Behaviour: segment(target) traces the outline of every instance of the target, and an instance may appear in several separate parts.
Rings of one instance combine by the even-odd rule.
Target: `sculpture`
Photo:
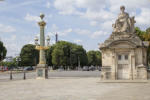
[[[125,7],[123,6],[120,7],[121,12],[118,16],[118,19],[114,22],[116,23],[112,25],[113,27],[113,32],[123,32],[134,33],[134,25],[135,23],[134,16],[130,18],[128,13],[127,13],[123,10],[125,10]]]

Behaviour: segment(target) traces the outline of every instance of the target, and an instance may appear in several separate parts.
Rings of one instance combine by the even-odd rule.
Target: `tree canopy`
[[[48,66],[54,66],[54,70],[55,69],[61,66],[65,68],[68,67],[70,67],[70,69],[74,69],[78,66],[80,65],[81,67],[87,65],[93,65],[100,66],[101,64],[101,55],[100,51],[89,51],[87,54],[86,51],[81,45],[77,45],[77,44],[65,41],[60,41],[50,46],[48,50],[46,50],[46,59]],[[24,45],[21,51],[20,56],[22,60],[21,63],[22,66],[32,66],[37,64],[39,59],[39,53],[36,49],[35,51],[35,45],[29,44],[25,45]]]
[[[149,42],[149,46],[147,52],[147,57],[149,64],[150,62],[150,28],[148,28],[144,31],[137,27],[136,27],[135,31],[136,29],[136,34],[140,37],[142,41],[148,41]]]
[[[94,51],[92,50],[87,52],[88,61],[88,65],[91,66],[91,65],[96,66],[101,66],[101,52],[99,51]]]
[[[0,61],[4,59],[6,57],[7,51],[7,50],[3,44],[4,43],[0,41]]]
[[[24,66],[34,66],[38,63],[39,57],[39,51],[35,49],[35,45],[29,44],[26,45],[25,44],[21,50],[20,56],[21,60],[21,65]]]
[[[60,41],[56,43],[52,52],[52,64],[56,66],[72,66],[70,67],[74,68],[74,66],[78,66],[79,63],[82,66],[87,65],[88,60],[87,59],[87,55],[85,50],[82,46],[68,42],[64,41]]]

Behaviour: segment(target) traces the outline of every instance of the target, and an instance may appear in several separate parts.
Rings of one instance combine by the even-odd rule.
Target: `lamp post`
[[[80,62],[80,58],[78,54],[78,70],[81,70]]]
[[[19,63],[21,60],[21,58],[19,57],[16,58],[17,66],[18,67],[19,67]]]
[[[46,23],[43,19],[45,15],[44,14],[40,14],[41,21],[37,23],[39,24],[38,25],[40,26],[40,44],[38,44],[38,40],[39,40],[37,36],[35,39],[36,49],[40,51],[39,59],[39,63],[36,68],[37,79],[44,79],[48,78],[48,67],[46,63],[45,53],[45,49],[46,51],[48,49],[50,42],[50,37],[48,36],[46,40],[47,40],[47,44],[48,46],[45,46],[45,40],[44,29],[46,25]]]

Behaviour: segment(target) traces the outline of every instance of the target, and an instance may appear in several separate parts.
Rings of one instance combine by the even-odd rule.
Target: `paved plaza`
[[[46,80],[41,80],[31,79],[23,80],[1,81],[0,84],[0,92],[1,90],[0,96],[0,100],[150,100],[149,89],[150,91],[150,80],[146,83],[103,83],[101,82],[99,77],[52,77]]]
[[[100,77],[100,71],[49,71],[49,74],[48,72],[49,77]],[[0,81],[4,81],[9,80],[10,76],[10,72],[6,72],[2,73],[1,71],[0,76]],[[13,80],[22,80],[23,78],[23,72],[19,73],[13,72],[13,76],[12,74],[13,78]],[[36,74],[34,70],[33,72],[27,72],[26,74],[26,78],[29,79],[35,79],[36,78]]]

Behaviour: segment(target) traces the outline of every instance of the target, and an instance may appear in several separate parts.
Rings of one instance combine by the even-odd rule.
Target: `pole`
[[[26,78],[26,74],[24,69],[23,73],[24,71],[24,75],[23,79],[25,80]]]
[[[71,46],[70,49],[70,69],[72,67],[71,58]]]
[[[78,56],[78,71],[80,67],[80,63],[79,54]]]
[[[12,80],[12,70],[11,68],[10,75],[10,80]]]

